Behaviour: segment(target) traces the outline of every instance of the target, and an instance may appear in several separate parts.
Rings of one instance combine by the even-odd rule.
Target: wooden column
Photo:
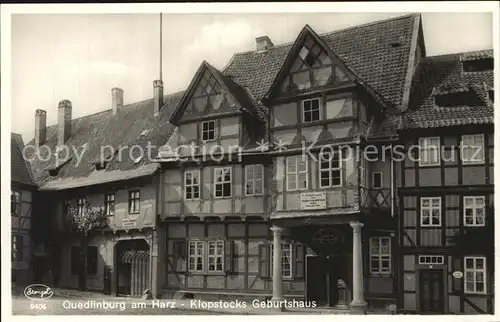
[[[363,314],[365,311],[367,303],[364,300],[364,292],[363,269],[363,259],[362,250],[361,229],[363,224],[359,222],[351,222],[350,224],[353,230],[353,266],[352,270],[353,274],[353,279],[352,302],[350,303],[351,311],[355,313]]]

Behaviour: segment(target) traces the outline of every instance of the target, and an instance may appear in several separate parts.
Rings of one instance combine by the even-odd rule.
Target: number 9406
[[[30,304],[30,309],[33,310],[46,310],[47,308],[47,304],[37,303],[34,303]]]

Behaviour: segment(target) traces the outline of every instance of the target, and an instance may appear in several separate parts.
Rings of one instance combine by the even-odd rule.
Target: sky
[[[47,110],[47,124],[57,123],[57,103],[63,99],[70,99],[73,107],[73,119],[111,108],[111,87],[121,87],[124,91],[124,103],[128,104],[153,97],[153,80],[159,78],[160,14],[12,14],[11,21],[12,132],[22,133],[25,144],[33,138],[35,109]],[[407,14],[402,13],[304,13],[254,14],[163,14],[163,66],[164,94],[172,93],[186,89],[203,59],[221,70],[226,66],[234,53],[255,50],[255,37],[267,35],[277,45],[294,41],[305,24],[309,24],[318,34]],[[422,13],[422,20],[427,56],[493,48],[492,13]]]

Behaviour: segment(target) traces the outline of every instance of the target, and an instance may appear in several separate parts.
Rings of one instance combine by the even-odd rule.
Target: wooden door
[[[420,313],[444,313],[444,299],[443,272],[442,270],[428,269],[421,269],[419,275],[419,286],[420,308]]]
[[[324,264],[324,258],[319,256],[306,256],[306,301],[315,301],[318,306],[323,306],[328,304],[327,293],[328,289],[326,283],[326,268]]]

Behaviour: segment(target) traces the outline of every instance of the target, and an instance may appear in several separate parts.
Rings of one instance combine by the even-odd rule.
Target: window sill
[[[381,273],[371,273],[370,272],[369,277],[376,278],[393,278],[392,274],[390,273],[385,273],[387,274]]]
[[[464,294],[475,295],[483,295],[485,296],[489,294],[485,292],[478,292],[464,291]]]
[[[214,200],[229,199],[230,199],[233,197],[231,196],[217,197],[214,196]]]
[[[188,271],[187,274],[189,276],[225,276],[228,274],[225,272],[196,272]]]
[[[424,168],[439,167],[441,166],[441,163],[433,164],[419,164],[421,163],[417,164],[420,166],[418,167]]]

